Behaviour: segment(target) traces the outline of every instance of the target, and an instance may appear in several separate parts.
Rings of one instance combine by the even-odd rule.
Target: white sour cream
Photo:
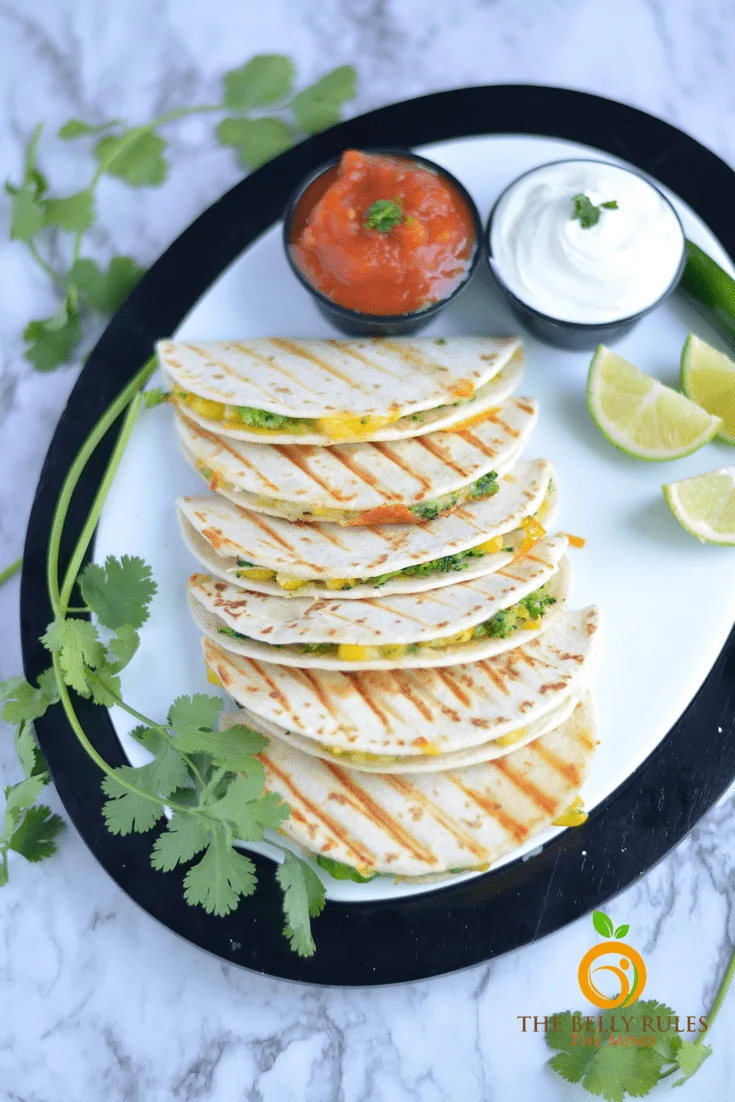
[[[520,301],[555,319],[588,324],[610,322],[632,316],[652,305],[670,287],[684,250],[684,235],[674,211],[658,190],[637,174],[609,163],[590,161],[567,161],[546,165],[520,178],[501,198],[493,215],[490,240],[491,262],[500,279]],[[574,215],[574,195],[585,194],[595,206],[614,200],[619,205],[617,210],[602,209],[597,224],[586,229]]]

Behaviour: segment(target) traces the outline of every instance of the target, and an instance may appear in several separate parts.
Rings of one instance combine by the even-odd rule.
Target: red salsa
[[[444,178],[410,159],[347,150],[336,167],[324,173],[304,191],[294,215],[291,240],[293,260],[312,285],[333,302],[366,314],[387,315],[411,313],[448,296],[465,274],[475,245],[475,226],[465,201]]]

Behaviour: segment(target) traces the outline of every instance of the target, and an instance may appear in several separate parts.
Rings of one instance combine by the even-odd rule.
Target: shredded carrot
[[[527,554],[535,545],[536,543],[546,535],[546,529],[533,517],[526,517],[520,522],[526,534],[517,557]]]
[[[469,379],[462,378],[456,381],[451,388],[451,394],[458,399],[468,399],[474,396],[475,390],[473,382]]]
[[[570,546],[577,548],[581,548],[585,546],[586,542],[585,538],[580,537],[567,533],[560,533],[567,536]]]
[[[209,488],[214,492],[216,491],[221,483],[222,479],[220,472],[214,472],[212,476],[211,480],[209,484]]]

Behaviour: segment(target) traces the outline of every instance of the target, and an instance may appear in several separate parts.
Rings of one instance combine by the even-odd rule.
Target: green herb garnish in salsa
[[[371,204],[365,213],[364,229],[374,229],[381,233],[388,233],[403,220],[404,215],[399,201],[383,200],[377,200]]]

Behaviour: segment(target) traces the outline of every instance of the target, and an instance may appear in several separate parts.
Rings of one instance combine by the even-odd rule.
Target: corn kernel
[[[487,553],[494,553],[501,550],[505,545],[503,536],[497,536],[478,545],[474,550],[478,550]]]
[[[525,726],[497,738],[494,740],[497,745],[504,746],[512,745],[519,741],[526,733],[527,729]]]
[[[351,644],[339,644],[338,649],[338,658],[342,660],[351,661],[359,661],[367,659],[370,650],[367,646]]]
[[[245,578],[256,581],[267,581],[273,579],[275,575],[275,570],[262,567],[252,567],[238,570],[238,577]]]
[[[275,574],[275,579],[278,585],[283,589],[289,591],[297,590],[309,583],[305,580],[279,572]]]
[[[218,674],[208,666],[206,668],[206,673],[207,681],[213,685],[220,687],[223,687],[223,684]]]
[[[579,794],[574,800],[556,819],[552,821],[552,825],[559,826],[573,827],[582,825],[588,819],[588,815],[583,809],[585,804]]]
[[[225,406],[223,403],[207,399],[193,395],[188,399],[188,404],[194,413],[205,418],[219,421],[223,419],[225,415]]]
[[[354,585],[356,579],[341,579],[326,579],[326,588],[330,590],[336,590],[334,591],[349,589]]]

